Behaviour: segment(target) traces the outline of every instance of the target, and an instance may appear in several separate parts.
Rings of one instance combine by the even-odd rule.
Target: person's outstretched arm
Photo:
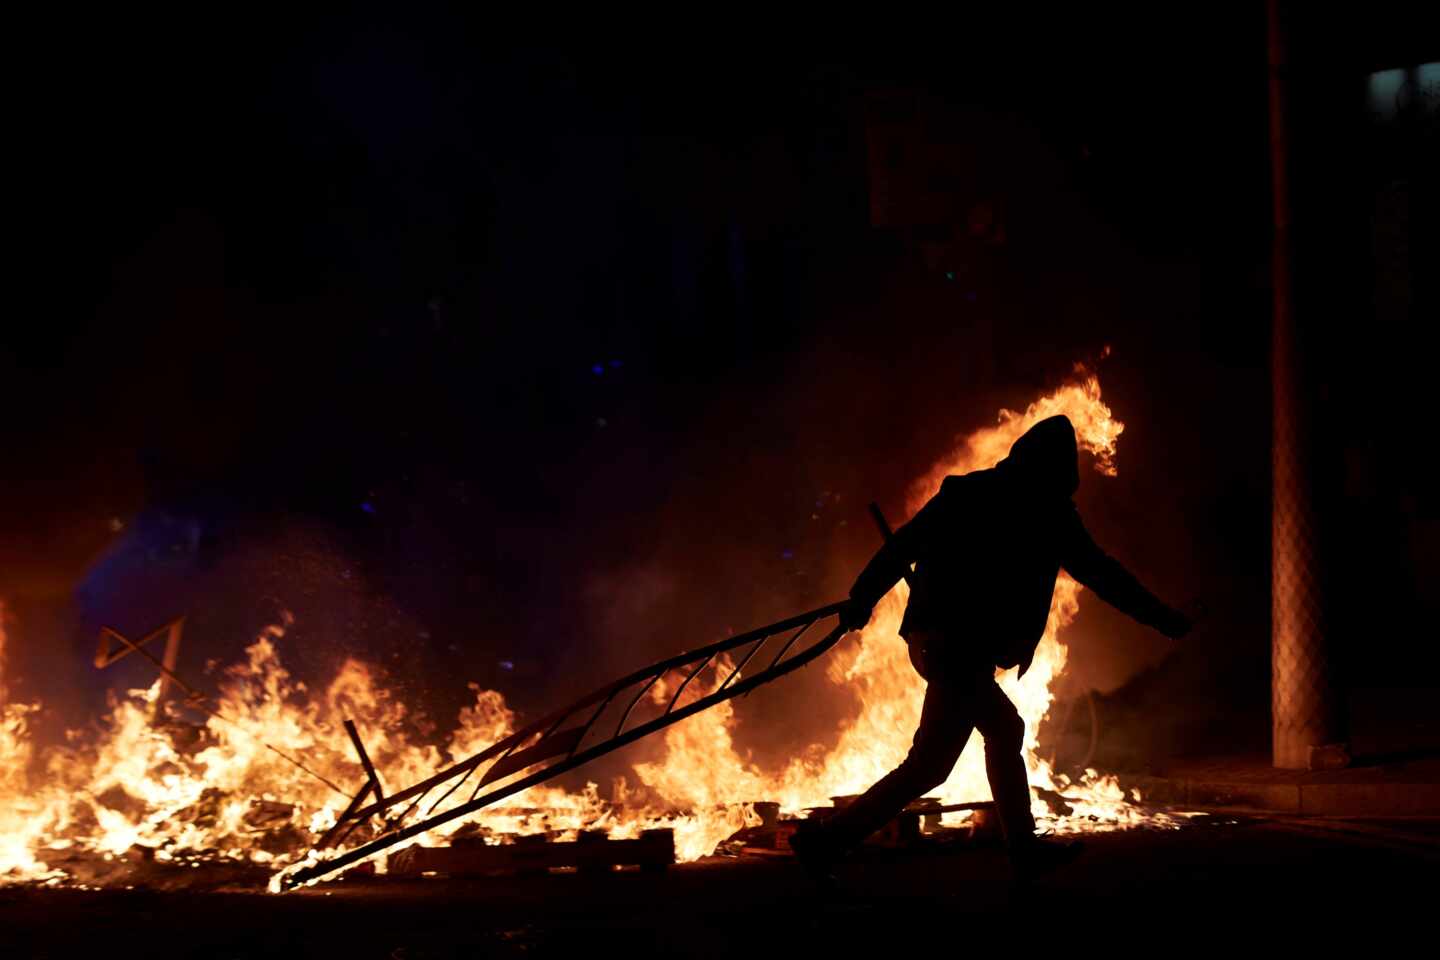
[[[1061,566],[1079,583],[1095,592],[1101,599],[1138,621],[1172,638],[1184,636],[1191,628],[1189,619],[1157,598],[1117,561],[1103,551],[1085,529],[1078,512],[1072,505],[1062,539]]]
[[[911,520],[897,528],[891,537],[875,554],[857,578],[850,592],[851,608],[847,614],[851,627],[857,629],[868,622],[873,607],[900,580],[919,557],[925,543],[934,536],[941,523],[941,515],[947,511],[954,493],[947,489],[952,478],[947,478],[940,489]]]

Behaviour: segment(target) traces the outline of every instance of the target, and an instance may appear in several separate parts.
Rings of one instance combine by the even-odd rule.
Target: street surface
[[[1274,945],[1293,951],[1432,949],[1440,884],[1440,820],[1350,820],[1255,815],[1218,814],[1176,831],[1141,831],[1093,836],[1082,860],[1021,893],[1012,888],[999,850],[871,851],[842,868],[840,893],[821,897],[790,858],[721,858],[673,867],[666,873],[571,874],[478,880],[348,880],[281,896],[244,892],[88,891],[0,887],[0,921],[6,957],[267,957],[382,958],[501,957],[839,957],[921,950],[954,957],[997,948],[1023,955],[1141,957],[1221,951],[1238,959]]]

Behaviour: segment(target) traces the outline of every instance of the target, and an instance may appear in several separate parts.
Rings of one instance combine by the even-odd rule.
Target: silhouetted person
[[[1079,484],[1076,437],[1069,419],[1058,415],[1038,423],[1014,443],[1007,457],[994,468],[946,478],[937,494],[881,548],[857,578],[842,616],[853,630],[868,624],[874,606],[914,563],[911,593],[899,632],[908,643],[911,662],[927,684],[921,719],[907,759],[850,805],[826,820],[804,826],[791,843],[809,869],[823,875],[838,858],[929,790],[944,784],[975,727],[984,737],[987,774],[1016,875],[1022,878],[1074,857],[1079,846],[1038,839],[1030,809],[1030,794],[1023,755],[1024,722],[994,679],[995,668],[1029,667],[1047,620],[1059,568],[1113,606],[1170,637],[1182,637],[1191,627],[1186,616],[1161,602],[1091,540],[1071,499]]]

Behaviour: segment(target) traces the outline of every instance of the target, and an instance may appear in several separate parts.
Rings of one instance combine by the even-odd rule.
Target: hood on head
[[[1065,415],[1057,415],[1038,422],[1012,445],[1008,456],[997,466],[1028,487],[1044,493],[1069,497],[1078,490],[1079,480],[1077,442],[1072,424]]]

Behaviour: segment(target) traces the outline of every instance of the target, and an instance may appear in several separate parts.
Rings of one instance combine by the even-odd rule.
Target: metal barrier
[[[347,725],[368,780],[317,846],[322,851],[341,846],[359,825],[379,815],[383,822],[380,836],[287,875],[281,885],[287,889],[330,874],[385,849],[551,779],[711,707],[762,686],[819,658],[848,632],[838,615],[845,605],[842,601],[658,662],[608,684],[423,781],[386,795],[356,730]],[[671,670],[685,675],[659,716],[626,728],[640,700]],[[714,691],[680,707],[680,695],[704,669],[732,650],[740,657]],[[747,677],[741,673],[771,640],[784,636],[784,641],[766,667]],[[484,766],[467,802],[436,813],[437,808]],[[833,617],[837,622],[823,638],[785,658],[816,624]],[[617,703],[626,703],[611,733],[596,725],[607,709]],[[444,789],[427,808],[423,819],[404,825],[429,794]],[[542,768],[483,793],[483,789],[541,764]],[[408,803],[398,815],[388,816],[389,811]],[[619,695],[633,689],[634,694],[624,701]],[[593,731],[602,734],[586,745]],[[374,802],[361,806],[371,794]]]

